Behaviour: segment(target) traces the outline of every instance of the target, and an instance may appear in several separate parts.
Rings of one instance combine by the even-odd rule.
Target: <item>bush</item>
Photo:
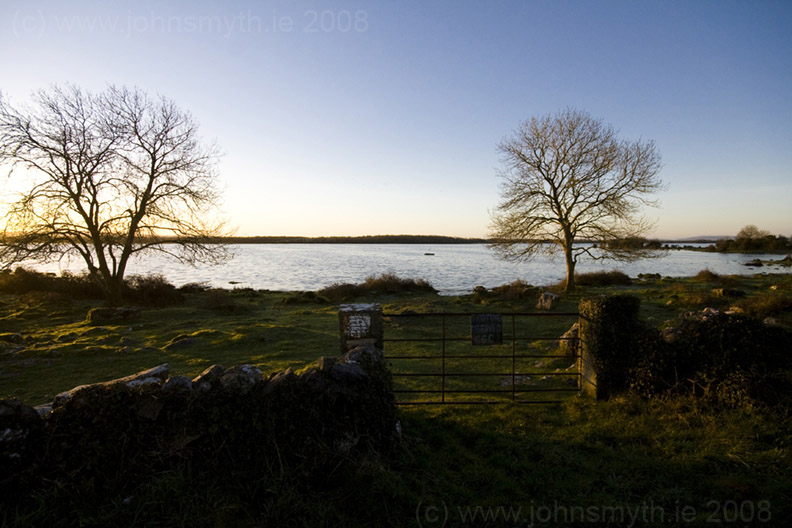
[[[699,282],[714,282],[720,279],[720,275],[713,272],[707,268],[698,272],[693,278],[694,281]]]
[[[278,300],[276,304],[281,305],[315,304],[324,304],[329,301],[325,298],[312,291],[306,291],[304,292],[296,292],[289,294],[289,295]]]
[[[703,283],[713,283],[725,288],[733,288],[739,284],[739,277],[733,276],[728,276],[720,275],[705,268],[697,273],[692,279],[693,281]]]
[[[668,340],[661,340],[657,332],[640,343],[640,361],[631,374],[631,386],[644,397],[668,393],[692,393],[696,395],[711,397],[723,403],[732,404],[751,398],[764,399],[768,380],[774,380],[775,394],[789,390],[792,384],[782,387],[778,384],[779,374],[792,368],[792,356],[787,352],[792,335],[780,328],[767,326],[755,318],[710,311],[684,316],[678,326],[668,332]]]
[[[502,300],[511,300],[534,299],[537,295],[537,288],[518,279],[511,283],[493,288],[491,292],[492,295]]]
[[[36,292],[56,293],[71,299],[100,299],[106,296],[99,279],[87,273],[75,274],[65,271],[59,276],[18,267],[12,272],[0,272],[0,291],[13,294],[26,294]],[[159,273],[145,276],[134,275],[126,279],[122,289],[124,298],[128,301],[137,304],[162,307],[181,304],[184,299],[182,294]]]
[[[318,294],[332,302],[338,302],[351,300],[363,294],[362,288],[358,285],[356,285],[349,283],[335,283],[318,291]]]
[[[181,286],[178,289],[180,292],[189,294],[198,293],[202,293],[208,291],[212,287],[206,282],[191,282],[193,283],[188,283]]]
[[[578,274],[575,274],[575,282],[577,286],[591,287],[619,285],[628,285],[632,283],[630,277],[621,271],[614,270],[606,272],[604,271]],[[559,284],[562,289],[566,284],[566,279]]]
[[[779,315],[782,312],[792,310],[792,297],[779,292],[765,292],[752,297],[738,300],[735,304],[736,308],[751,316],[762,319],[766,317]]]
[[[723,304],[724,301],[722,297],[718,297],[713,293],[709,291],[701,291],[695,290],[693,291],[686,291],[679,296],[678,302],[683,305],[692,308],[701,308],[709,306],[714,306],[719,304]]]
[[[606,249],[615,250],[631,251],[652,249],[650,250],[658,250],[662,248],[662,243],[658,240],[651,240],[641,237],[628,237],[626,238],[602,241],[601,246]]]
[[[362,284],[335,283],[316,292],[321,296],[332,302],[347,301],[368,294],[429,293],[437,293],[434,287],[424,279],[411,279],[401,278],[393,273],[384,273],[378,277],[368,276]]]
[[[363,291],[374,293],[410,293],[417,292],[436,293],[436,291],[430,283],[424,279],[413,279],[401,278],[393,273],[384,273],[378,277],[371,276],[367,277],[362,285]]]
[[[65,271],[59,276],[49,273],[43,273],[18,266],[13,272],[5,271],[0,274],[0,292],[14,294],[25,294],[35,292],[47,292],[60,294],[69,298],[102,298],[104,293],[98,281],[87,273],[75,274]]]
[[[230,312],[228,313],[248,311],[248,307],[239,303],[230,295],[226,291],[219,289],[215,289],[208,292],[201,304],[203,308],[215,311]]]
[[[721,239],[716,242],[716,250],[724,252],[742,252],[787,251],[792,250],[792,241],[784,236],[778,235],[778,236],[762,233],[756,234],[765,236],[747,237],[740,237],[733,239]]]
[[[124,298],[137,304],[160,307],[179,305],[184,302],[184,296],[174,285],[167,281],[165,277],[160,274],[152,274],[147,276],[135,275],[128,278],[125,282]]]

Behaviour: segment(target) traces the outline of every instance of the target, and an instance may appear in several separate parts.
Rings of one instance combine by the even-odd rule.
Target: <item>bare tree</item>
[[[575,289],[574,271],[579,257],[586,253],[595,258],[636,258],[637,252],[620,248],[601,248],[595,253],[590,246],[574,244],[583,240],[603,242],[641,236],[653,225],[640,215],[641,205],[657,205],[646,197],[665,187],[658,177],[661,161],[653,142],[640,140],[631,142],[620,140],[612,127],[584,112],[569,109],[560,113],[531,119],[520,124],[511,136],[503,140],[498,147],[502,156],[501,185],[501,200],[492,215],[491,246],[502,258],[513,260],[527,260],[540,253],[552,254],[563,250],[566,263],[566,291]]]
[[[16,109],[0,97],[0,162],[10,167],[9,176],[17,172],[30,183],[20,197],[9,206],[0,243],[0,256],[4,267],[29,259],[49,261],[77,255],[84,261],[90,274],[102,285],[109,303],[120,303],[124,276],[131,256],[148,251],[161,251],[188,263],[216,261],[226,256],[225,247],[207,242],[225,234],[223,223],[213,214],[218,204],[216,164],[218,147],[201,143],[194,118],[166,98],[153,99],[137,89],[111,87],[97,95],[73,86],[35,92],[33,108]]]
[[[770,235],[769,231],[759,229],[756,225],[750,224],[745,226],[737,233],[736,238],[739,240],[756,240],[764,238]]]

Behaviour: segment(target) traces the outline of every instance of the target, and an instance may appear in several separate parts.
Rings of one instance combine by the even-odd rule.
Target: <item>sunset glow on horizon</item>
[[[781,2],[549,2],[527,1],[485,2],[244,1],[227,4],[205,1],[175,3],[12,0],[0,6],[0,55],[6,72],[0,90],[13,104],[25,105],[34,90],[70,83],[98,92],[109,84],[136,86],[152,95],[163,94],[196,118],[204,139],[217,142],[224,154],[218,167],[224,192],[224,211],[238,236],[343,236],[411,234],[486,237],[499,189],[497,144],[523,120],[575,107],[614,126],[623,140],[654,139],[664,164],[660,176],[670,187],[657,196],[662,207],[645,211],[657,224],[650,237],[666,239],[733,234],[749,223],[776,234],[792,236],[792,101],[788,95],[792,80],[792,4]],[[9,193],[21,185],[3,172],[0,193]]]

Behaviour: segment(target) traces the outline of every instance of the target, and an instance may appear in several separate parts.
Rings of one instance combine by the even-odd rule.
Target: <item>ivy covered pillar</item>
[[[585,298],[579,304],[580,322],[579,328],[580,350],[581,395],[598,400],[605,399],[628,388],[629,384],[628,370],[634,365],[638,355],[638,338],[640,331],[638,315],[640,301],[638,297],[627,295],[616,295]]]

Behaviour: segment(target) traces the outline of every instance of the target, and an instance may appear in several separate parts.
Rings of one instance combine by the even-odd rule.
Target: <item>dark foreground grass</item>
[[[309,482],[279,470],[277,463],[256,481],[240,481],[220,470],[208,473],[184,466],[145,477],[128,496],[107,498],[58,482],[19,505],[2,504],[1,526],[646,526],[792,526],[792,430],[789,410],[746,403],[732,409],[688,398],[645,400],[627,396],[610,402],[591,403],[575,398],[561,405],[516,406],[402,407],[403,446],[390,461],[373,456],[362,461],[343,461],[323,478]],[[145,309],[141,319],[125,325],[91,326],[84,321],[87,309],[102,302],[42,294],[0,296],[0,397],[17,397],[32,405],[50,400],[54,394],[80,384],[108,380],[168,361],[173,374],[195,375],[214,362],[228,366],[252,362],[266,372],[302,366],[322,355],[335,355],[338,345],[337,306],[315,295],[244,290],[208,291],[186,291],[183,306]],[[790,275],[730,279],[729,287],[744,290],[742,298],[717,297],[711,290],[722,287],[722,278],[633,280],[629,286],[593,286],[562,298],[558,311],[574,311],[581,296],[625,291],[642,297],[641,317],[658,326],[669,324],[683,311],[705,308],[705,301],[725,310],[741,302],[764,306],[766,297],[787,299],[792,293]],[[531,311],[536,301],[505,292],[449,298],[429,293],[366,294],[354,300],[381,302],[388,313],[419,312]],[[779,324],[791,326],[789,307],[776,301],[769,309]],[[569,323],[564,320],[548,323],[550,335],[559,335]]]
[[[578,400],[551,407],[506,406],[403,409],[401,416],[404,437],[400,451],[389,462],[375,458],[355,464],[342,464],[323,478],[307,483],[276,469],[254,482],[239,482],[224,473],[198,474],[185,467],[150,476],[132,495],[98,503],[71,494],[67,483],[32,498],[24,513],[4,511],[6,526],[381,526],[712,526],[788,526],[792,518],[792,475],[789,456],[790,426],[788,417],[757,408],[725,409],[707,408],[690,399],[647,401],[623,399],[598,404]]]

